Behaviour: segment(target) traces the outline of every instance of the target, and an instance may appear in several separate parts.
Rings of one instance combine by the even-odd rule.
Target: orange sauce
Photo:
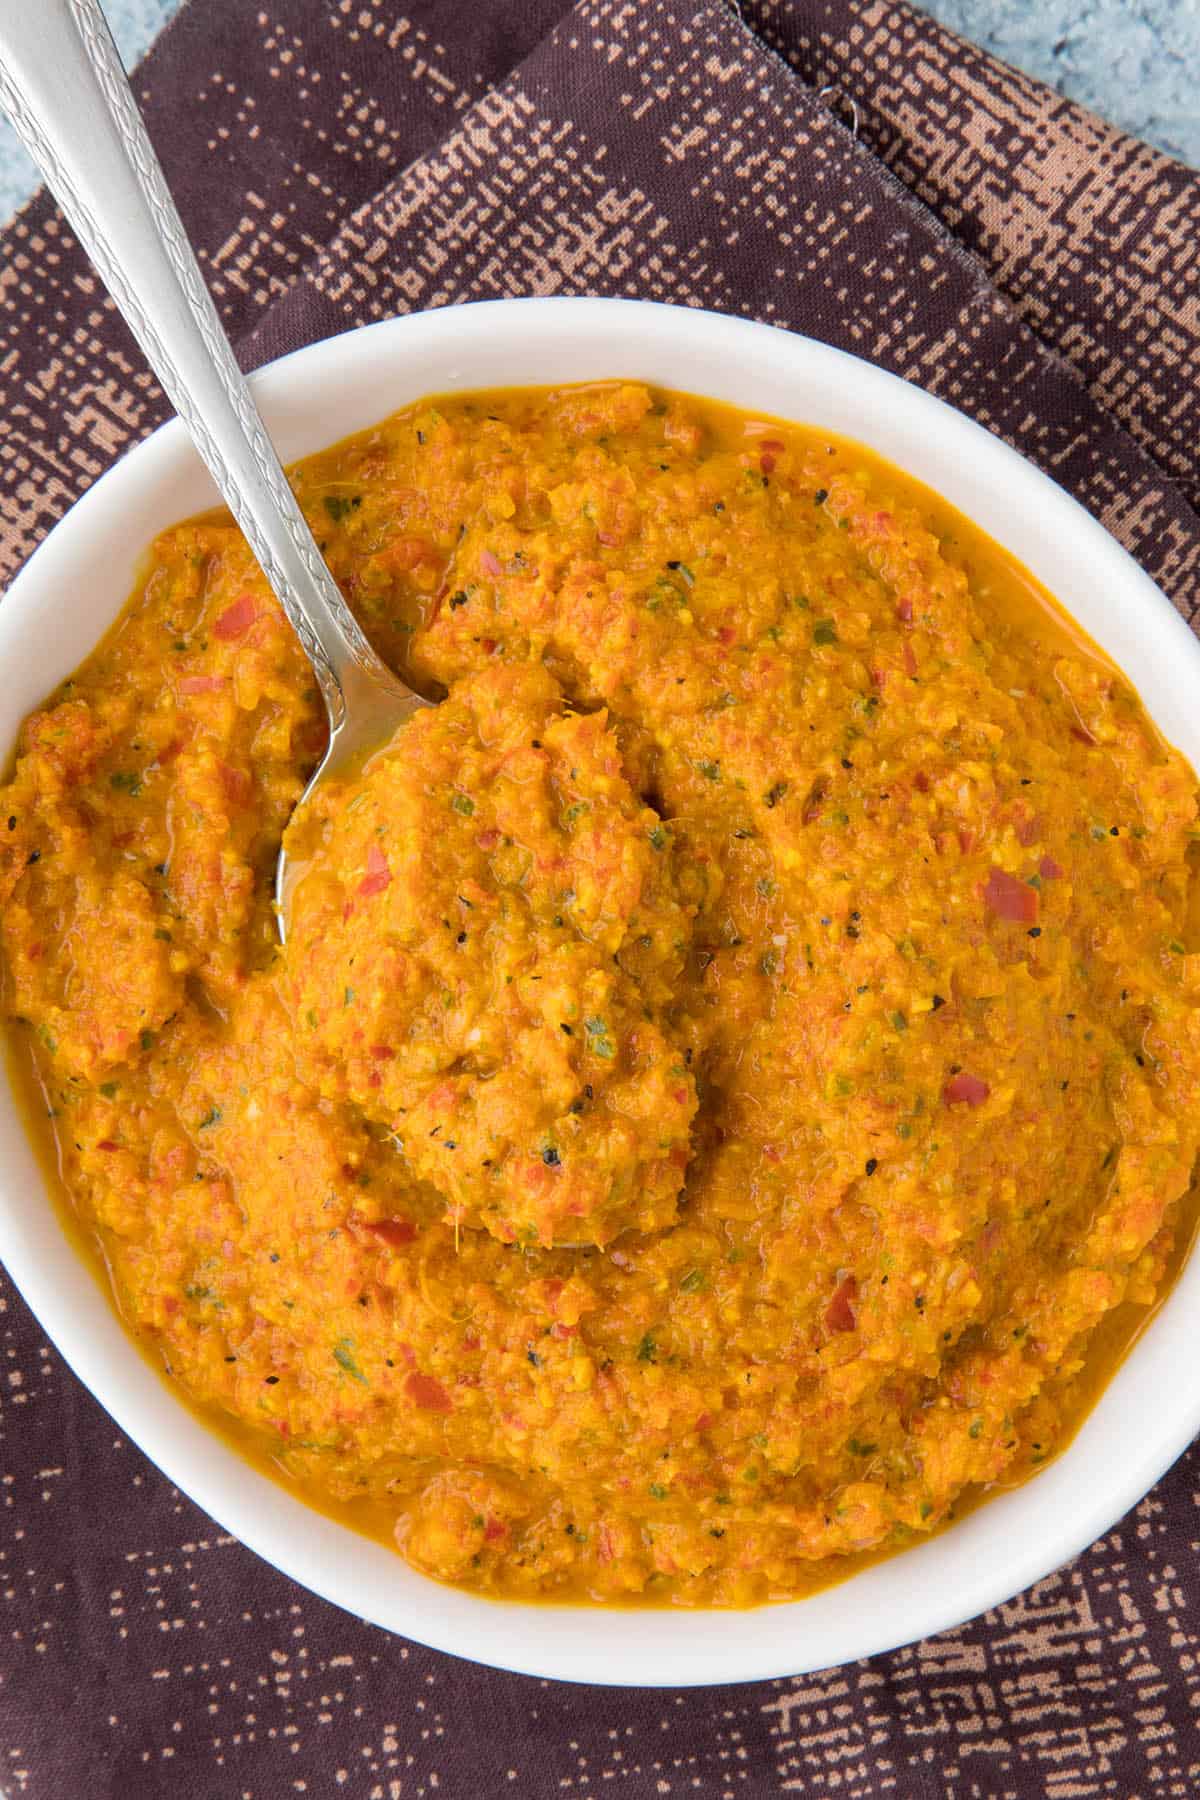
[[[431,399],[297,467],[293,480],[334,571],[380,652],[445,703],[344,792],[330,813],[307,934],[281,956],[269,901],[278,842],[324,740],[312,674],[236,530],[219,514],[165,532],[117,626],[25,731],[0,834],[4,990],[15,1077],[76,1243],[105,1270],[126,1326],[192,1409],[314,1506],[397,1547],[426,1572],[500,1598],[729,1606],[800,1596],[928,1534],[1061,1451],[1172,1282],[1193,1239],[1199,1033],[1193,902],[1196,778],[1153,728],[1122,676],[1015,560],[934,494],[857,445],[712,403],[615,384]]]

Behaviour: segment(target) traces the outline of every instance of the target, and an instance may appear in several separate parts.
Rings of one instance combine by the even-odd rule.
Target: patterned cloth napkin
[[[877,361],[959,406],[1039,463],[1104,521],[1191,620],[1200,605],[1200,178],[973,49],[895,0],[515,0],[191,0],[143,66],[137,85],[182,211],[247,365],[378,316],[487,296],[559,292],[628,294],[743,313],[816,335]],[[733,1800],[785,1792],[859,1800],[1187,1797],[1200,1792],[1197,1524],[1200,1457],[1186,1456],[1141,1506],[1081,1559],[975,1624],[873,1661],[798,1679],[682,1693],[568,1687],[485,1671],[392,1638],[309,1596],[226,1537],[131,1448],[62,1364],[12,1289],[5,1291],[0,1534],[0,1788],[40,1800],[271,1800],[294,1794],[465,1800],[565,1794]],[[38,197],[4,233],[0,261],[0,570],[9,577],[79,492],[165,413],[161,395],[52,205]]]

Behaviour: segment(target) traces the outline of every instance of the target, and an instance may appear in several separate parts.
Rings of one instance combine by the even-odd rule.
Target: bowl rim
[[[249,1549],[326,1600],[435,1649],[531,1676],[621,1686],[712,1685],[805,1673],[888,1651],[970,1620],[1047,1576],[1106,1532],[1154,1484],[1200,1430],[1200,1384],[1168,1379],[1189,1344],[1185,1315],[1200,1297],[1200,1258],[1188,1259],[1173,1289],[1070,1444],[1028,1484],[995,1497],[941,1534],[810,1598],[740,1613],[637,1609],[634,1632],[628,1610],[491,1601],[427,1581],[390,1552],[313,1511],[238,1456],[197,1419],[118,1327],[125,1356],[62,1261],[63,1244],[94,1295],[95,1280],[44,1199],[29,1206],[30,1162],[0,1143],[0,1256],[16,1286],[69,1365],[132,1441],[182,1490]],[[612,374],[655,380],[639,370],[682,360],[697,371],[696,393],[730,385],[752,367],[760,384],[775,370],[840,414],[855,406],[867,429],[847,433],[871,445],[896,426],[915,461],[884,451],[1007,543],[1041,576],[1063,547],[1113,598],[1098,630],[1094,612],[1082,621],[1118,664],[1132,673],[1152,718],[1200,764],[1200,724],[1189,725],[1188,690],[1200,675],[1200,644],[1148,576],[1078,503],[998,437],[923,390],[844,351],[771,325],[659,303],[555,296],[480,302],[380,321],[290,352],[252,376],[256,395],[287,459],[335,440],[314,427],[310,392],[395,358],[403,374],[426,359],[453,375],[491,357],[498,371],[512,354],[540,367],[604,343]],[[181,422],[173,418],[128,452],[90,487],[42,542],[11,585],[0,609],[0,668],[42,637],[65,579],[78,576],[89,551],[142,496],[195,489],[198,465]],[[417,378],[354,431],[423,392],[501,384],[499,376],[430,383]],[[64,654],[67,667],[80,662],[118,609],[109,605],[94,636]],[[1138,1430],[1110,1454],[1109,1412]],[[24,699],[0,709],[0,739],[30,707]],[[885,1578],[902,1563],[914,1571],[910,1578]],[[806,422],[844,430],[830,415]]]

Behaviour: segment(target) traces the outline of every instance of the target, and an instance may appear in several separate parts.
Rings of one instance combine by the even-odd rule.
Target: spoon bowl
[[[275,913],[281,942],[286,943],[290,902],[305,859],[289,848],[318,790],[358,772],[370,754],[385,747],[415,713],[432,704],[400,681],[384,664],[375,658],[377,666],[351,665],[344,673],[341,689],[343,704],[339,722],[331,720],[329,745],[297,803],[282,841],[276,865],[275,888]]]

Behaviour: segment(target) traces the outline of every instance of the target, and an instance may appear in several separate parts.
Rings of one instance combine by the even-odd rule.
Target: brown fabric
[[[1092,396],[1178,484],[1193,506],[1200,504],[1200,384],[1200,226],[1196,174],[997,61],[930,20],[899,6],[855,0],[755,0],[748,12],[763,35],[816,89],[829,88],[840,116],[856,119],[862,139],[978,258],[1025,323],[1070,364]]]
[[[620,292],[750,314],[836,342],[929,387],[1014,443],[1092,507],[1190,617],[1200,601],[1198,316],[1200,179],[956,40],[918,12],[879,0],[645,0],[479,0],[469,8],[446,0],[193,0],[142,68],[147,115],[227,320],[249,364],[375,316],[478,297],[533,292]],[[294,1793],[372,1797],[600,1794],[728,1799],[777,1793],[962,1800],[1150,1800],[1199,1792],[1196,1519],[1200,1465],[1193,1451],[1122,1524],[1073,1565],[965,1629],[862,1665],[793,1680],[683,1694],[569,1688],[483,1671],[390,1638],[311,1598],[225,1537],[124,1442],[7,1290],[1,1416],[0,1787],[48,1800],[100,1796],[267,1800]],[[0,567],[8,576],[89,481],[163,416],[162,399],[50,204],[39,198],[4,232],[0,324]]]

